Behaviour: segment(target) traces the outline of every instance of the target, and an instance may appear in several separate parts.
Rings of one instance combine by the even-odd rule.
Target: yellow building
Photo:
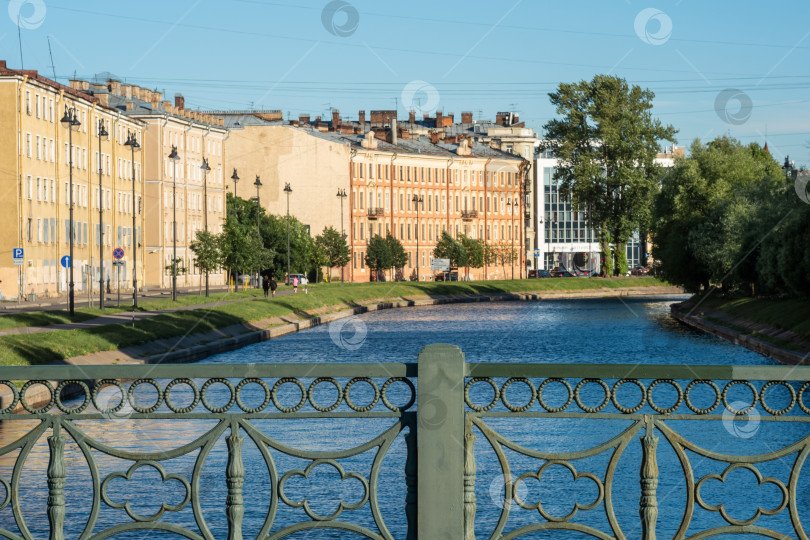
[[[0,162],[3,172],[0,182],[0,231],[0,289],[5,299],[56,296],[67,292],[71,274],[59,263],[70,251],[71,229],[73,236],[73,276],[77,303],[85,300],[92,291],[98,292],[99,280],[114,290],[118,285],[132,291],[133,249],[138,249],[138,282],[143,281],[143,250],[138,241],[142,235],[144,185],[142,181],[142,154],[132,155],[131,148],[125,145],[130,133],[141,143],[145,124],[109,107],[96,98],[38,75],[36,71],[11,69],[0,61],[0,141]],[[117,246],[125,250],[124,265],[114,267],[112,253]],[[74,130],[70,130],[61,121],[68,111],[75,114]],[[14,264],[14,250],[23,249],[22,264]],[[70,223],[71,175],[73,188],[73,228]],[[98,136],[101,123],[108,135]]]
[[[195,264],[195,257],[189,246],[194,239],[197,231],[204,230],[217,234],[221,232],[225,221],[224,143],[228,136],[228,130],[224,128],[222,120],[209,115],[185,109],[183,96],[176,94],[174,104],[163,100],[162,93],[113,80],[103,82],[71,81],[73,87],[92,94],[110,106],[123,111],[126,116],[145,125],[143,141],[145,189],[144,220],[145,282],[148,287],[169,288],[172,284],[171,267],[175,251],[178,261],[177,287],[201,287],[204,283],[204,275]],[[226,278],[223,270],[209,274],[209,285],[223,286]],[[178,157],[176,161],[169,158],[174,146]],[[209,170],[202,169],[204,160]]]

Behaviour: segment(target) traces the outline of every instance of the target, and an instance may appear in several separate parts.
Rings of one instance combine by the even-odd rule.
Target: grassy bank
[[[805,298],[779,299],[751,298],[729,298],[711,295],[706,298],[696,295],[689,302],[699,305],[696,311],[700,311],[701,308],[708,308],[720,311],[734,317],[791,331],[805,338],[810,339],[810,299]]]
[[[54,363],[69,358],[99,351],[114,350],[160,339],[185,336],[238,324],[245,324],[270,318],[294,314],[300,317],[310,317],[330,307],[335,310],[368,302],[407,297],[522,292],[575,291],[666,286],[667,284],[650,277],[636,278],[600,279],[575,278],[503,281],[434,283],[395,282],[387,283],[343,284],[337,283],[309,286],[309,294],[285,295],[270,299],[263,298],[211,307],[162,314],[130,324],[117,324],[88,329],[62,330],[37,334],[0,336],[0,364],[11,365]],[[217,295],[220,300],[238,299],[240,295],[255,296],[256,291]]]

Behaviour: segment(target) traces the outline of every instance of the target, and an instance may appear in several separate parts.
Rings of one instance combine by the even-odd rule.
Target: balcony
[[[156,528],[189,538],[242,538],[243,527],[262,539],[324,529],[359,531],[367,538],[418,538],[451,538],[514,538],[536,531],[566,531],[598,538],[650,539],[665,531],[667,539],[753,533],[770,538],[807,538],[808,509],[806,471],[801,470],[810,451],[809,367],[793,366],[708,366],[702,365],[467,363],[459,347],[432,344],[421,351],[417,361],[319,364],[297,363],[0,367],[0,453],[5,502],[15,510],[5,514],[2,531],[21,530],[20,538],[34,538],[27,527],[36,524],[36,537],[67,538],[101,537]],[[567,497],[573,481],[587,486],[572,510],[553,504],[554,497]],[[310,449],[326,420],[335,428],[322,436],[330,443]],[[346,500],[330,498],[346,482],[353,484]],[[747,513],[732,505],[743,495],[755,506]],[[553,502],[536,498],[541,482]],[[778,428],[789,428],[787,435],[771,436]],[[143,514],[144,503],[156,512]],[[402,488],[391,492],[391,480]],[[305,435],[290,441],[291,432]]]
[[[367,211],[368,220],[369,219],[371,219],[375,220],[379,218],[384,216],[384,209],[382,208],[377,208],[369,207]]]
[[[478,217],[478,211],[476,210],[462,210],[461,215],[462,219],[466,221],[470,221],[473,219]]]

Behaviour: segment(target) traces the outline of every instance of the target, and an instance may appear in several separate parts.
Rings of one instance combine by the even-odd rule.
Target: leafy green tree
[[[450,260],[451,267],[457,267],[465,265],[467,258],[466,250],[463,244],[455,239],[446,231],[444,231],[441,238],[435,247],[433,253],[435,258],[445,258]]]
[[[220,247],[221,243],[217,235],[204,230],[200,230],[195,233],[195,238],[190,244],[190,248],[196,257],[197,265],[207,278],[209,273],[215,270],[221,265],[222,257]],[[208,282],[206,278],[206,285],[205,296],[209,296]]]
[[[651,115],[653,92],[627,83],[623,78],[598,74],[592,81],[581,81],[573,84],[563,83],[549,96],[560,118],[551,120],[544,126],[546,143],[542,146],[553,151],[560,160],[554,178],[561,183],[561,195],[570,197],[574,207],[584,212],[589,226],[597,232],[601,251],[605,255],[602,270],[607,276],[611,274],[609,245],[612,240],[617,252],[623,252],[627,240],[635,229],[645,229],[650,220],[652,199],[656,192],[659,167],[654,161],[661,140],[674,141],[676,130],[671,126],[664,126]]]
[[[408,256],[401,242],[389,233],[386,237],[386,242],[390,254],[391,262],[392,279],[396,279],[397,271],[405,267],[408,261]]]
[[[375,274],[378,278],[383,274],[385,270],[391,268],[393,264],[393,260],[390,248],[386,239],[376,234],[369,239],[365,261],[367,265]]]
[[[228,268],[231,275],[245,274],[255,268],[255,254],[263,248],[255,230],[255,223],[252,228],[238,223],[234,219],[226,222],[223,232],[220,236],[220,249],[223,265]]]
[[[481,268],[484,266],[485,258],[485,245],[482,240],[473,238],[462,234],[459,238],[464,249],[465,255],[464,265],[465,269],[465,275],[469,278],[469,268]]]
[[[325,228],[321,234],[315,238],[315,243],[323,254],[323,261],[318,263],[326,265],[330,268],[346,266],[350,259],[350,254],[348,245],[345,238],[334,228],[330,226]]]

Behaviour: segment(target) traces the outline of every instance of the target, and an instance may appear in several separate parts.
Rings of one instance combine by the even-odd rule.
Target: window
[[[32,158],[32,137],[31,133],[26,133],[26,139],[25,148],[26,156],[30,158],[31,156]]]

